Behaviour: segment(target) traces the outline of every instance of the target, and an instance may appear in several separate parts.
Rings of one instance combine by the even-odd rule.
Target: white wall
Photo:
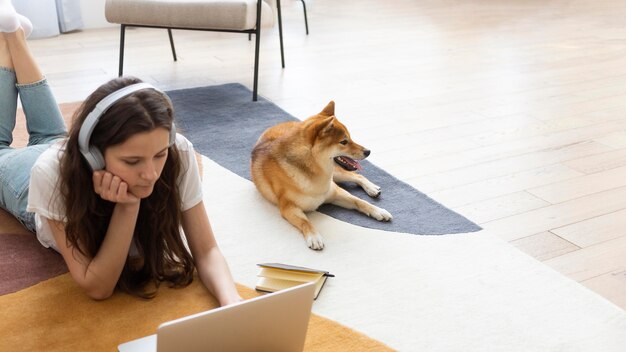
[[[80,0],[82,18],[84,23],[85,29],[93,28],[97,28],[118,26],[107,22],[104,15],[105,0]]]

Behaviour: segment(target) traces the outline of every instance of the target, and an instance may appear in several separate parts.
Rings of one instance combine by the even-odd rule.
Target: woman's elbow
[[[85,288],[85,291],[88,296],[92,299],[97,301],[101,301],[107,299],[113,295],[114,289],[110,289],[99,287],[95,287],[97,288]]]

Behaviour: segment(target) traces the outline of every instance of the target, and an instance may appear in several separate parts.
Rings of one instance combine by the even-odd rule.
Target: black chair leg
[[[124,49],[125,35],[125,33],[126,25],[122,24],[121,26],[120,37],[120,49],[119,64],[118,75],[120,78],[123,74]]]
[[[304,0],[301,0],[303,7],[304,13],[305,25],[306,31],[306,35],[309,35],[308,19],[306,7],[306,4]]]
[[[257,12],[256,25],[255,36],[256,34],[255,43],[255,59],[254,70],[253,91],[253,101],[257,101],[258,81],[259,57],[260,40],[261,32],[261,16],[262,0],[257,0]]]
[[[283,41],[282,20],[281,9],[281,5],[280,0],[277,0],[276,4],[277,6],[278,21],[279,31],[280,44],[282,68],[285,68],[285,63],[284,52]]]
[[[169,27],[168,30],[168,34],[169,38],[174,61],[177,61],[177,57],[176,53],[173,38],[172,31]]]

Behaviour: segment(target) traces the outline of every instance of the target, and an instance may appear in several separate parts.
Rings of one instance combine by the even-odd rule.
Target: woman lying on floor
[[[74,280],[93,299],[108,299],[116,288],[143,297],[153,297],[160,282],[167,281],[178,288],[190,284],[196,268],[202,282],[223,306],[241,300],[226,262],[217,245],[203,205],[200,176],[192,145],[187,139],[175,132],[173,107],[167,96],[153,87],[134,78],[115,79],[101,86],[86,99],[77,112],[68,136],[62,117],[48,85],[28,47],[26,39],[32,27],[26,18],[17,14],[9,0],[0,0],[0,206],[15,216],[25,227],[34,232],[44,246],[53,248],[62,255]],[[28,147],[16,149],[10,147],[15,124],[18,94],[26,117],[29,140]],[[190,251],[182,240],[181,225]]]

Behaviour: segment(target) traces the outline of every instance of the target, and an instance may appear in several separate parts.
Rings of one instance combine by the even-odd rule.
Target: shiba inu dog
[[[307,244],[311,249],[320,250],[324,247],[323,239],[308,219],[305,212],[315,210],[324,203],[331,203],[349,209],[357,209],[363,213],[380,221],[388,221],[393,218],[389,212],[356,197],[337,185],[336,182],[354,182],[359,185],[372,197],[378,197],[381,192],[380,188],[355,171],[361,167],[358,161],[367,157],[370,151],[352,140],[349,131],[334,115],[335,105],[332,100],[321,112],[303,121],[285,122],[269,128],[261,135],[253,149],[251,157],[251,177],[256,187],[263,196],[278,207],[283,218],[301,231]]]

